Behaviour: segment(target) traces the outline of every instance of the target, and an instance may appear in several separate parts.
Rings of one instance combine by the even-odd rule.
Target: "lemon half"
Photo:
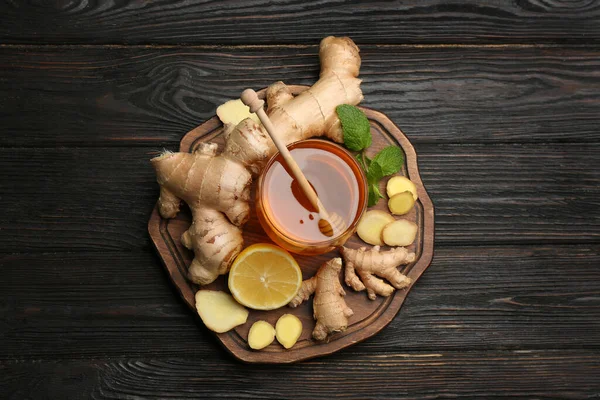
[[[228,286],[231,293],[238,302],[247,307],[258,310],[273,310],[288,304],[298,292],[302,282],[302,273],[295,259],[286,251],[274,245],[265,243],[258,243],[250,246],[241,252],[235,260],[229,272]]]

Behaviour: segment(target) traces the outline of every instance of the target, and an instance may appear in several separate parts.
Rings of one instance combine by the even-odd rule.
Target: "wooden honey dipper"
[[[291,154],[286,145],[277,135],[274,127],[272,123],[264,110],[264,101],[260,99],[255,91],[251,89],[245,89],[241,95],[241,99],[244,104],[249,107],[251,112],[257,115],[280,153],[288,170],[299,185],[304,194],[311,204],[314,209],[318,212],[321,218],[318,222],[318,226],[321,233],[326,236],[331,237],[336,233],[341,233],[346,226],[345,222],[340,216],[335,213],[329,214],[315,192]]]

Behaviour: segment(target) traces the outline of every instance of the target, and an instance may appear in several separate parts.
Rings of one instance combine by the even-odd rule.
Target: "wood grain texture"
[[[409,351],[519,350],[568,349],[600,350],[600,245],[564,246],[540,246],[466,247],[438,247],[432,264],[410,292],[401,311],[391,323],[376,336],[340,353],[366,356],[372,353],[397,354]],[[2,255],[0,263],[3,278],[0,282],[2,320],[0,324],[0,360],[19,359],[36,360],[129,357],[187,357],[217,364],[233,360],[222,348],[196,315],[180,299],[153,250],[128,252],[53,253]]]
[[[247,87],[259,89],[283,78],[288,84],[313,84],[318,76],[317,47],[184,48],[36,46],[20,47],[0,47],[0,114],[5,134],[0,137],[0,146],[32,146],[51,147],[59,145],[96,146],[176,146],[184,134],[215,114],[216,107],[223,102],[236,97]],[[505,47],[498,48],[361,46],[364,105],[384,113],[404,131],[414,145],[425,143],[449,143],[598,142],[600,138],[600,62],[596,49]]]
[[[597,243],[600,238],[600,160],[597,156],[600,144],[452,145],[421,144],[417,147],[421,177],[436,207],[436,246],[486,244],[565,243]],[[97,251],[151,248],[146,224],[158,196],[158,187],[149,160],[162,149],[158,146],[154,148],[60,148],[52,149],[16,148],[0,149],[0,193],[0,207],[6,215],[0,222],[0,252]]]
[[[600,187],[597,182],[600,177],[599,144],[582,144],[477,146],[465,145],[416,146],[422,178],[436,206],[436,244],[449,245],[465,245],[479,243],[497,244],[506,243],[522,244],[599,242],[600,236],[600,198],[595,193]]]
[[[146,148],[75,149],[26,149],[0,149],[0,168],[3,172],[0,178],[0,204],[5,216],[0,222],[1,252],[38,251],[93,251],[120,250],[144,247],[150,248],[145,222],[150,214],[156,199],[157,189],[156,178],[149,162],[150,158],[159,153],[159,148],[153,151]]]
[[[600,78],[597,45],[600,39],[599,2],[592,0],[443,1],[363,2],[350,10],[345,2],[183,1],[140,2],[18,1],[0,2],[0,122],[0,205],[4,214],[0,226],[0,398],[285,398],[375,398],[600,398],[598,376],[600,354],[598,164]],[[328,358],[283,368],[242,366],[230,358],[171,288],[146,235],[146,221],[158,193],[147,159],[163,147],[176,148],[182,134],[212,116],[217,105],[249,86],[259,89],[280,78],[295,84],[312,84],[318,75],[317,43],[326,34],[349,34],[362,46],[365,105],[387,113],[404,131],[418,150],[422,175],[437,207],[436,258],[408,298],[402,312],[377,337]]]
[[[75,398],[87,399],[142,398],[155,399],[173,398],[298,399],[329,399],[339,397],[342,389],[344,399],[385,399],[478,398],[577,399],[596,398],[600,393],[600,376],[596,373],[600,365],[600,353],[596,351],[529,351],[525,352],[492,351],[451,353],[424,352],[391,354],[366,354],[338,353],[324,362],[314,361],[288,366],[244,366],[225,360],[214,362],[198,358],[137,359],[129,358],[110,360],[76,360],[69,362],[0,362],[0,384],[4,387],[9,399],[35,398]]]
[[[204,45],[235,44],[277,44],[316,43],[327,35],[349,35],[358,43],[596,43],[600,40],[600,4],[593,0],[542,0],[490,1],[467,0],[453,1],[435,0],[338,2],[317,0],[298,2],[283,0],[228,1],[170,0],[158,2],[112,2],[105,0],[90,2],[80,0],[48,2],[29,2],[15,0],[0,3],[0,14],[4,17],[0,28],[0,41],[5,43],[104,44],[124,43],[131,44],[200,44]]]

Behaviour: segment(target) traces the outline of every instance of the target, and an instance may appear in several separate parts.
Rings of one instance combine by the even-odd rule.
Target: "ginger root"
[[[275,335],[275,328],[269,323],[265,321],[260,320],[255,322],[251,327],[249,331],[248,338],[248,343],[249,347],[255,350],[259,350],[264,348],[270,345],[274,341]]]
[[[163,218],[173,218],[178,213],[181,199],[191,208],[193,223],[181,238],[183,244],[194,251],[195,257],[188,270],[188,279],[205,286],[215,280],[219,274],[225,274],[243,246],[241,227],[249,218],[249,189],[253,175],[259,174],[265,163],[275,151],[275,147],[263,127],[247,117],[234,127],[232,123],[225,127],[225,149],[217,156],[217,144],[202,144],[193,154],[165,152],[152,160],[160,188],[158,211]],[[320,50],[321,69],[320,78],[313,86],[295,97],[284,83],[278,82],[270,86],[266,91],[267,112],[276,130],[287,144],[312,137],[325,135],[335,141],[342,142],[343,136],[335,108],[341,104],[357,104],[363,99],[358,76],[361,61],[358,48],[350,38],[327,37],[321,41]]]
[[[178,153],[166,152],[152,160],[160,187],[160,196],[158,202],[159,212],[163,218],[174,218],[179,210],[180,200],[184,200],[189,206],[192,213],[192,225],[182,236],[181,241],[184,246],[194,251],[195,257],[188,269],[188,278],[194,282],[205,285],[214,281],[218,275],[226,273],[232,261],[242,249],[243,241],[240,226],[248,220],[250,213],[249,205],[251,176],[244,166],[224,154],[216,156],[217,145],[204,143],[193,153]]]
[[[314,329],[312,335],[315,340],[321,341],[327,338],[329,334],[346,330],[348,326],[348,318],[353,315],[353,311],[346,304],[343,298],[345,293],[339,280],[339,276],[342,265],[342,259],[338,257],[330,260],[322,265],[314,276],[304,281],[297,295],[289,304],[292,307],[296,307],[309,298],[314,292],[313,307],[313,317],[317,321]]]
[[[404,264],[409,264],[415,260],[415,253],[409,252],[405,247],[399,247],[386,251],[380,251],[380,246],[376,246],[369,250],[362,246],[359,250],[342,247],[341,253],[345,263],[345,281],[347,285],[352,287],[356,291],[367,290],[368,296],[371,300],[375,300],[377,295],[386,297],[392,295],[394,288],[401,289],[410,285],[412,280],[398,271],[397,266]],[[378,277],[385,278],[390,284],[387,283]]]
[[[199,290],[195,296],[196,308],[199,315],[207,328],[215,332],[220,333],[226,332],[237,326],[245,323],[249,313],[245,308],[235,301],[231,295],[221,291]]]

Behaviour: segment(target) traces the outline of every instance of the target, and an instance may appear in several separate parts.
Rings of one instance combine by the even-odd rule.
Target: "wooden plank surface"
[[[0,209],[4,210],[0,224],[0,342],[0,398],[289,398],[416,398],[600,398],[600,199],[599,123],[600,119],[600,2],[548,0],[501,1],[447,0],[368,2],[206,2],[194,0],[153,2],[4,2],[0,3]],[[145,224],[158,194],[148,159],[163,148],[176,149],[181,135],[213,115],[216,106],[250,86],[259,89],[278,79],[297,84],[312,84],[318,75],[317,43],[328,34],[349,35],[361,46],[364,105],[380,110],[397,123],[415,145],[424,182],[436,207],[436,251],[433,263],[409,295],[398,317],[376,337],[330,357],[286,367],[244,366],[233,360],[178,298],[148,240]]]
[[[318,77],[317,46],[232,48],[138,47],[9,46],[0,48],[0,116],[5,134],[0,137],[0,145],[44,147],[61,145],[94,146],[175,146],[184,134],[215,114],[216,107],[226,100],[237,97],[247,87],[262,88],[279,79],[291,84],[312,84]],[[582,48],[492,47],[435,47],[361,46],[363,61],[361,72],[365,97],[364,105],[386,113],[409,137],[413,143],[448,143],[597,142],[600,138],[600,61],[597,50]]]
[[[441,145],[423,144],[417,147],[421,176],[436,208],[436,246],[485,244],[568,243],[597,243],[600,238],[600,144],[576,144]],[[6,215],[0,222],[0,252],[91,251],[126,250],[150,247],[146,224],[158,195],[158,187],[149,161],[161,148],[16,148],[0,149],[0,190],[3,194],[0,204]]]
[[[134,44],[199,44],[203,45],[228,44],[281,44],[316,43],[327,35],[349,35],[360,44],[375,43],[598,43],[600,39],[600,4],[593,0],[566,1],[562,0],[481,1],[477,0],[446,1],[442,0],[378,1],[344,2],[320,1],[211,1],[111,2],[103,0],[94,2],[72,1],[44,2],[29,2],[9,1],[0,3],[0,43],[105,44],[123,43]]]
[[[379,334],[363,343],[344,352],[366,356],[372,353],[390,354],[433,349],[437,351],[547,349],[600,350],[600,256],[600,244],[576,246],[504,246],[438,247],[432,264],[410,293],[398,316]],[[50,360],[79,358],[136,357],[185,357],[206,359],[216,364],[223,358],[230,359],[210,333],[179,298],[153,252],[141,250],[133,252],[53,253],[5,255],[0,258],[0,267],[4,277],[0,282],[0,291],[5,297],[2,311],[0,359]]]
[[[253,399],[262,398],[293,399],[338,398],[343,389],[344,399],[384,398],[389,399],[473,398],[584,399],[597,397],[600,391],[600,375],[596,373],[600,365],[600,353],[596,351],[490,351],[486,352],[429,352],[385,354],[375,353],[369,354],[339,353],[325,360],[318,360],[290,366],[244,366],[226,359],[214,361],[201,358],[128,358],[104,360],[75,360],[68,362],[0,362],[0,382],[12,395],[11,400],[34,397],[97,399],[132,398],[162,399],[167,398],[220,398]]]

